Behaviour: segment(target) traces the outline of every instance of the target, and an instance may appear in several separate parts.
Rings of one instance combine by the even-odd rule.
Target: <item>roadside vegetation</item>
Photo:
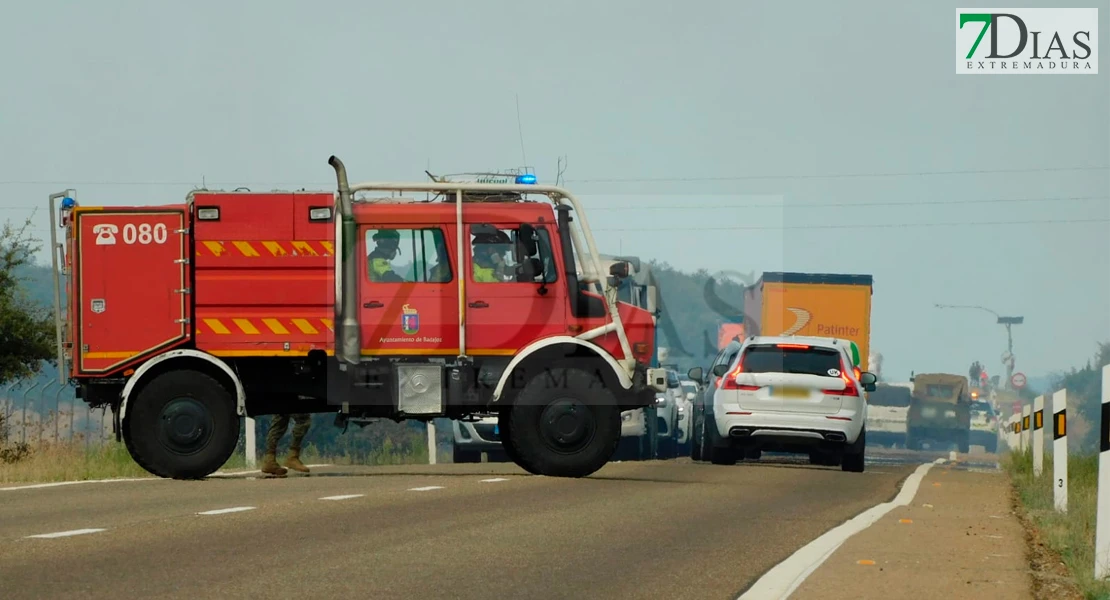
[[[137,478],[154,477],[133,461],[123,443],[112,441],[86,448],[83,442],[36,445],[17,457],[0,455],[0,484],[39,483],[117,478]],[[324,455],[312,444],[302,449],[301,460],[307,464],[352,465],[387,465],[424,464],[428,462],[427,448],[410,450],[396,447],[390,442],[364,455]],[[245,453],[239,451],[220,469],[225,472],[247,470]],[[441,447],[437,462],[450,462],[450,453]]]
[[[1098,456],[1092,455],[1069,457],[1068,476],[1068,511],[1065,515],[1055,511],[1051,461],[1047,459],[1044,473],[1037,479],[1033,477],[1031,452],[1008,454],[1007,466],[1024,509],[1037,528],[1043,542],[1066,566],[1069,574],[1086,598],[1092,600],[1110,600],[1110,582],[1096,581],[1093,573],[1098,467]]]
[[[1087,599],[1110,600],[1110,582],[1094,580],[1094,553],[1097,501],[1098,459],[1096,443],[1098,424],[1097,417],[1101,401],[1101,368],[1110,362],[1110,343],[1100,344],[1095,358],[1083,368],[1055,376],[1049,392],[1060,389],[1068,389],[1068,433],[1069,445],[1067,514],[1056,513],[1054,501],[1051,429],[1046,429],[1044,470],[1039,478],[1034,478],[1032,454],[1028,449],[1023,453],[1011,452],[1006,455],[1005,464],[1023,508],[1036,527],[1040,538],[1047,548],[1059,557],[1066,567],[1069,575]],[[1046,427],[1051,427],[1051,418],[1045,418]],[[1046,415],[1052,414],[1046,401]]]
[[[29,438],[29,442],[3,441],[12,438],[4,416],[0,412],[0,432],[9,432],[0,438],[0,484],[33,483],[98,479],[153,477],[131,459],[124,444],[115,441],[113,437],[89,439],[78,433],[74,439],[55,442],[49,439]],[[307,464],[352,465],[380,466],[429,463],[426,432],[422,424],[418,428],[390,422],[371,425],[363,430],[339,436],[333,426],[314,420],[314,429],[310,433],[301,454],[301,460]],[[244,445],[245,435],[241,435],[239,447],[221,469],[226,472],[248,470]],[[437,463],[451,462],[449,429],[437,429]],[[268,425],[266,417],[261,417],[257,425],[257,458],[261,459],[265,433]],[[284,459],[288,441],[288,433],[278,447],[279,461]]]

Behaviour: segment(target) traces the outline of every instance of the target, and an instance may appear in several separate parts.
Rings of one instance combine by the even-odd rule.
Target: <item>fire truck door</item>
[[[452,254],[444,228],[440,226],[374,224],[361,226],[358,244],[362,264],[359,288],[360,323],[363,356],[456,355],[459,350],[459,308],[457,283]]]
[[[191,284],[187,260],[188,245],[185,238],[186,221],[183,209],[121,209],[107,207],[93,211],[75,212],[76,254],[73,258],[72,292],[75,296],[74,359],[79,373],[88,374],[110,373],[139,362],[189,338],[191,305],[188,295]]]
[[[519,223],[475,224],[468,227],[464,246],[467,250],[466,319],[467,355],[512,355],[532,341],[548,336],[566,333],[565,312],[567,305],[566,292],[558,286],[558,266],[552,249],[551,234],[547,226],[540,224],[533,225],[539,239],[537,247],[545,293],[540,293],[540,283],[517,276],[517,267],[525,261],[516,245]],[[501,241],[510,240],[509,244],[483,244],[481,238],[498,235],[493,231],[501,232]],[[493,255],[499,255],[501,260],[492,259]]]

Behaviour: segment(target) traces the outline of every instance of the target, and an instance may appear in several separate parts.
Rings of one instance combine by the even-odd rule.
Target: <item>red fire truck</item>
[[[193,191],[184,203],[158,206],[79,206],[71,193],[51,195],[54,252],[59,363],[87,404],[112,407],[117,434],[138,464],[159,477],[203,478],[223,465],[237,446],[241,417],[299,412],[337,413],[337,424],[375,418],[431,420],[497,413],[501,440],[512,459],[534,475],[586,477],[607,463],[621,438],[620,412],[649,405],[666,386],[665,371],[651,368],[655,323],[648,311],[617,300],[608,276],[627,277],[628,265],[621,262],[602,274],[597,247],[578,199],[560,187],[536,184],[534,176],[461,182],[349,184],[343,164],[332,156],[339,192]]]

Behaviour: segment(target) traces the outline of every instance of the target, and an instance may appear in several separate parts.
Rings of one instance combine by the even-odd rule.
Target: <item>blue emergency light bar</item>
[[[66,210],[71,209],[76,205],[76,201],[72,198],[67,196],[62,199],[61,205],[61,209]]]
[[[516,176],[515,180],[515,184],[528,185],[536,184],[537,180],[536,176],[533,174],[524,174]]]

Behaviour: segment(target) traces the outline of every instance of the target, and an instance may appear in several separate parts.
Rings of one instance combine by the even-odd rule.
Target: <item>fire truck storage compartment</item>
[[[185,205],[157,207],[108,207],[74,211],[74,246],[77,250],[72,257],[71,309],[75,322],[73,330],[75,375],[110,375],[190,339],[189,321],[191,308],[187,291],[192,285],[186,259],[189,251]]]
[[[196,347],[222,356],[252,356],[303,355],[311,350],[329,350],[334,342],[334,197],[328,192],[194,192]]]

